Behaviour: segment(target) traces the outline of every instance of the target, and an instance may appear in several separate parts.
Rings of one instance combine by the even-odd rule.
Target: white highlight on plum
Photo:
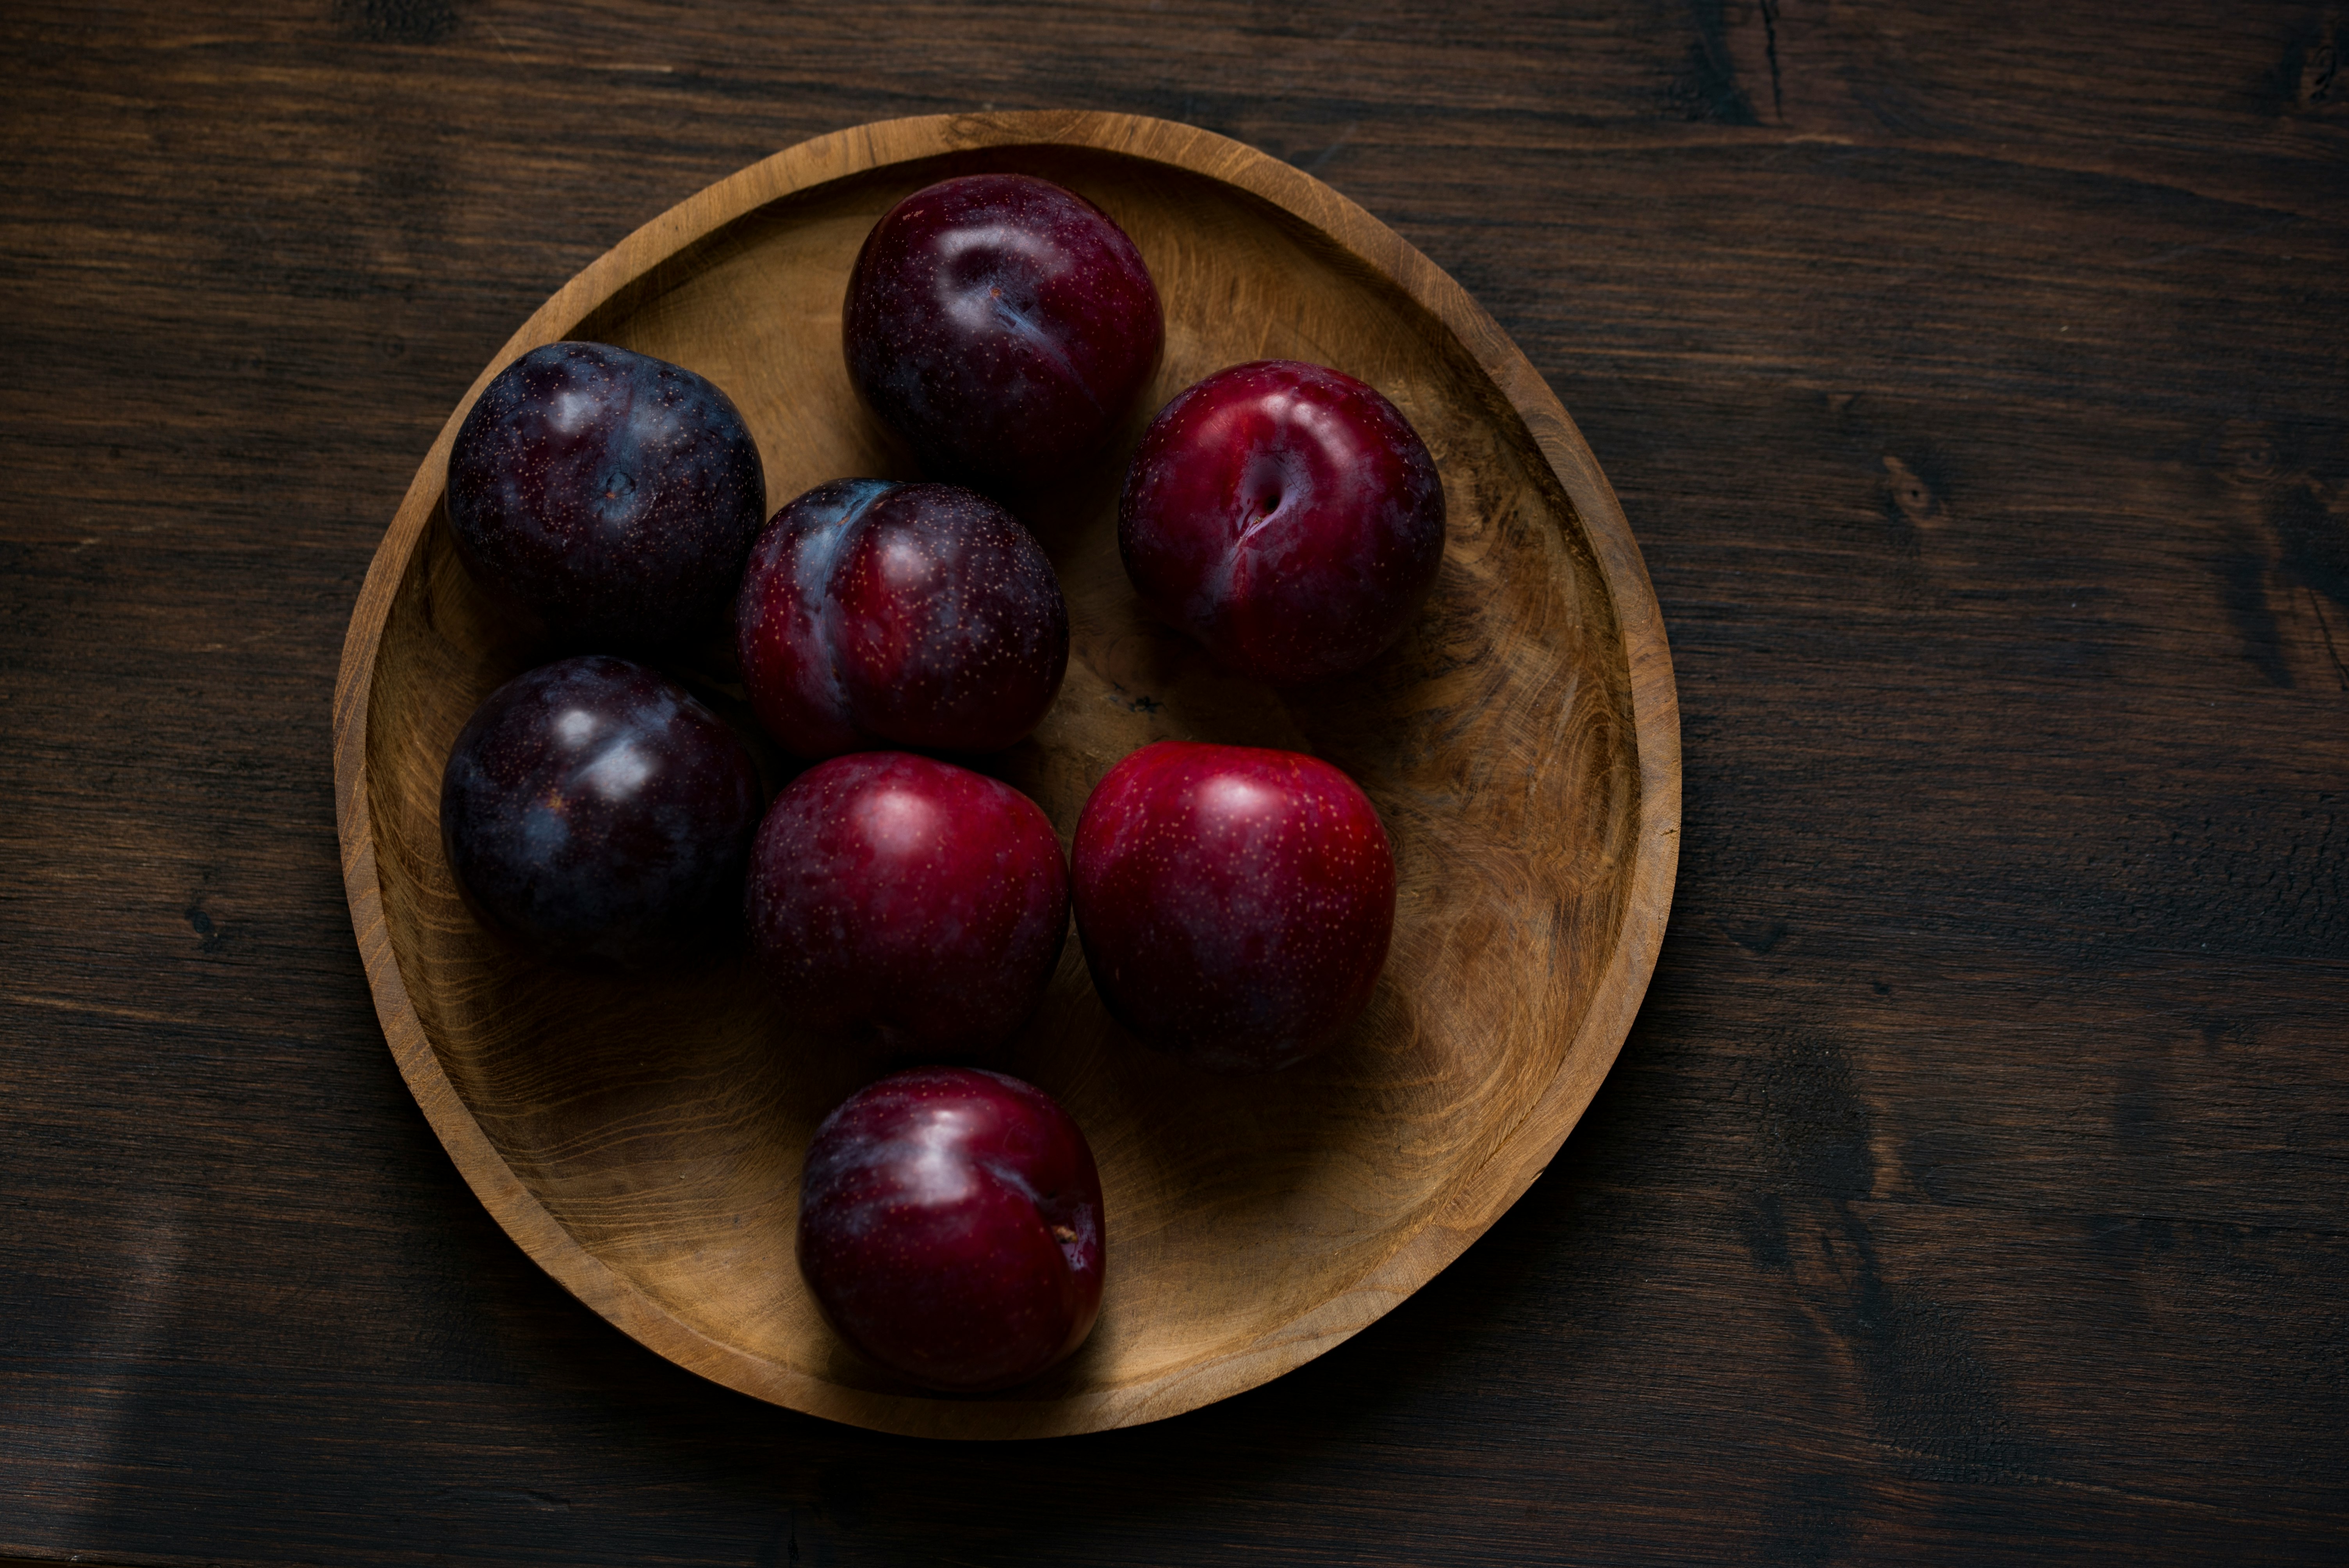
[[[903,592],[926,585],[936,574],[936,564],[933,556],[914,541],[889,534],[881,542],[876,569],[884,583],[894,592]]]
[[[556,432],[565,435],[576,434],[595,421],[600,410],[600,400],[591,394],[576,390],[565,390],[556,396],[549,407],[549,423]]]
[[[885,788],[867,795],[859,807],[866,834],[877,847],[895,852],[916,848],[943,839],[936,813],[929,802],[912,791]]]
[[[988,255],[1016,257],[1029,263],[1037,276],[1054,277],[1065,268],[1065,257],[1049,238],[1026,232],[1014,223],[977,224],[954,230],[936,241],[941,273],[950,279],[968,280],[962,263],[969,253],[978,252],[982,260]]]
[[[574,748],[584,747],[595,734],[598,725],[595,715],[584,708],[572,708],[557,718],[554,727],[555,738],[562,746]]]
[[[1277,812],[1282,802],[1279,794],[1242,778],[1226,775],[1210,779],[1200,787],[1201,804],[1209,820],[1255,817]]]
[[[655,762],[634,743],[624,741],[600,755],[577,776],[580,784],[608,799],[625,798],[636,790],[655,773]]]
[[[915,1151],[905,1167],[911,1197],[925,1204],[950,1205],[961,1202],[977,1189],[973,1172],[964,1149],[974,1130],[968,1116],[959,1109],[941,1108],[929,1110],[926,1119],[912,1130],[906,1140]]]

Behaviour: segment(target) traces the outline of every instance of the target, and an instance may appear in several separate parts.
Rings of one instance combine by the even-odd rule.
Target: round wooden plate
[[[702,191],[628,237],[547,302],[482,372],[425,459],[373,563],[352,619],[336,696],[336,797],[348,901],[382,1023],[403,1075],[466,1180],[522,1248],[584,1302],[660,1355],[726,1386],[819,1416],[899,1433],[1038,1438],[1171,1417],[1276,1377],[1365,1327],[1446,1265],[1526,1190],[1582,1113],[1621,1046],[1654,965],[1674,883],[1681,789],[1675,690],[1658,606],[1619,503],[1568,417],[1525,357],[1453,281],[1351,201],[1268,155],[1191,127],[1118,115],[1029,112],[871,124],[794,147]],[[799,1168],[814,1124],[876,1064],[799,1033],[735,954],[678,975],[590,975],[532,963],[482,934],[457,897],[437,832],[440,774],[457,729],[494,685],[547,655],[492,611],[452,554],[441,500],[450,441],[481,386],[517,355],[558,338],[600,339],[686,364],[729,390],[760,442],[772,505],[833,477],[906,472],[850,391],[838,343],[843,283],[866,229],[896,199],[940,177],[982,170],[1029,170],[1085,193],[1134,237],[1163,294],[1168,322],[1164,365],[1115,450],[1020,510],[1053,557],[1071,604],[1074,640],[1066,686],[1035,738],[989,765],[1043,805],[1065,841],[1091,786],[1128,750],[1167,736],[1274,745],[1320,754],[1363,784],[1393,835],[1401,885],[1393,952],[1366,1017],[1326,1057],[1268,1078],[1209,1078],[1132,1045],[1108,1021],[1071,940],[1040,1018],[997,1064],[1058,1096],[1093,1141],[1107,1194],[1108,1289],[1098,1327],[1079,1355],[1030,1386],[983,1398],[930,1397],[864,1367],[822,1324],[792,1262]],[[1404,643],[1357,676],[1283,691],[1219,677],[1188,643],[1144,617],[1119,566],[1112,520],[1123,460],[1151,411],[1206,373],[1262,356],[1333,365],[1381,388],[1425,437],[1445,481],[1451,531],[1438,586]]]

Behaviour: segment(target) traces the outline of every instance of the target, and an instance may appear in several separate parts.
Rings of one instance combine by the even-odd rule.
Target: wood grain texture
[[[2338,5],[2077,7],[1908,0],[1735,4],[727,5],[305,0],[243,8],[0,7],[13,77],[0,102],[0,1542],[15,1555],[150,1563],[1347,1563],[2338,1562],[2349,1523],[2349,1077],[2342,780],[2348,656],[2349,223]],[[719,1389],[645,1352],[545,1279],[460,1180],[389,1061],[349,929],[323,757],[348,610],[422,450],[516,322],[643,222],[772,150],[863,121],[988,106],[1131,111],[1203,125],[1308,169],[1391,225],[1485,306],[1574,414],[1635,527],[1671,634],[1684,728],[1684,843],[1671,934],[1624,1054],[1555,1162],[1481,1241],[1371,1330],[1273,1383],[1168,1422],[1035,1445],[933,1445],[817,1421]]]
[[[393,1054],[438,1134],[499,1222],[565,1287],[654,1350],[719,1382],[815,1415],[920,1437],[1041,1437],[1158,1420],[1253,1387],[1324,1352],[1392,1308],[1481,1235],[1547,1164],[1613,1061],[1644,991],[1668,914],[1679,840],[1678,718],[1659,613],[1619,507],[1565,411],[1483,311],[1393,232],[1307,175],[1212,132],[1126,115],[1026,113],[918,119],[861,127],[792,148],[694,196],[630,236],[554,295],[483,371],[428,454],[360,591],[335,698],[338,811],[352,914]],[[794,1025],[741,960],[667,975],[595,975],[525,960],[468,913],[441,852],[440,772],[459,728],[491,689],[549,655],[482,596],[455,554],[443,506],[448,448],[480,387],[519,354],[566,336],[610,342],[688,366],[727,388],[757,438],[776,503],[842,476],[914,477],[850,388],[838,345],[845,279],[870,226],[897,200],[937,178],[996,169],[1050,177],[1109,211],[1148,263],[1167,312],[1167,348],[1154,382],[1099,461],[1019,505],[1052,555],[1072,616],[1071,676],[1035,737],[985,764],[1044,807],[1065,843],[1101,775],[1137,748],[1164,738],[1282,747],[1335,760],[1372,796],[1397,851],[1395,947],[1364,1020],[1340,1047],[1302,1068],[1255,1079],[1207,1076],[1138,1049],[1109,1022],[1071,944],[1038,1017],[993,1063],[1048,1090],[1084,1126],[1101,1166],[1112,1255],[1102,1319],[1080,1355],[1038,1381],[992,1399],[932,1398],[868,1368],[824,1325],[793,1263],[800,1167],[818,1121],[883,1064]],[[1445,562],[1428,606],[1401,645],[1357,676],[1285,691],[1219,676],[1197,648],[1143,613],[1116,552],[1116,500],[1124,459],[1154,409],[1215,369],[1268,356],[1328,363],[1381,389],[1429,442],[1448,494]]]

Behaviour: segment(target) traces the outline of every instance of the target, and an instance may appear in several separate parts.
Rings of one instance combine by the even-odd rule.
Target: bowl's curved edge
[[[524,1253],[585,1304],[654,1352],[710,1380],[808,1414],[907,1436],[1039,1439],[1163,1419],[1255,1387],[1313,1358],[1370,1325],[1444,1267],[1497,1220],[1547,1165],[1596,1093],[1627,1036],[1658,959],[1676,875],[1681,812],[1680,727],[1670,652],[1653,589],[1618,500],[1564,407],[1517,347],[1455,282],[1369,212],[1319,181],[1243,143],[1175,122],[1099,111],[1033,111],[924,117],[862,125],[793,146],[701,191],[628,235],[559,290],[513,335],[460,400],[419,469],[366,575],[347,635],[335,691],[334,734],[336,813],[347,900],[380,1022],[403,1078],[469,1186]],[[1178,1367],[1145,1383],[1055,1401],[935,1399],[848,1389],[760,1358],[694,1330],[578,1243],[508,1166],[446,1077],[410,1001],[385,923],[367,791],[366,744],[372,677],[392,601],[437,503],[453,436],[486,383],[512,359],[564,334],[678,249],[781,197],[889,163],[985,148],[1050,144],[1085,147],[1171,165],[1243,188],[1320,230],[1387,276],[1452,331],[1512,405],[1581,517],[1615,609],[1630,666],[1640,791],[1630,886],[1614,946],[1559,1075],[1436,1216],[1350,1289],[1243,1349]]]

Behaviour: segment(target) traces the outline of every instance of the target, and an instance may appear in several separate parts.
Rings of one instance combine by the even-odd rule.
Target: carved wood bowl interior
[[[1308,176],[1237,143],[1171,123],[1102,114],[1010,114],[887,121],[800,145],[701,192],[620,243],[546,304],[483,371],[425,459],[374,562],[352,622],[336,701],[337,803],[352,915],[388,1041],[426,1115],[488,1210],[544,1269],[621,1329],[692,1371],[762,1398],[834,1419],[904,1433],[988,1439],[1087,1431],[1164,1418],[1265,1382],[1365,1327],[1449,1263],[1528,1186],[1583,1111],[1619,1049],[1652,969],[1671,892],[1680,816],[1679,721],[1654,594],[1613,494],[1562,407],[1520,353],[1450,279],[1362,211]],[[1040,1016],[992,1065],[1044,1087],[1086,1130],[1103,1175],[1109,1236],[1106,1299],[1081,1353],[1029,1387],[978,1398],[928,1396],[866,1368],[821,1321],[792,1261],[799,1164],[819,1119],[883,1065],[797,1029],[736,953],[672,974],[589,973],[533,962],[483,934],[457,896],[437,830],[440,770],[458,728],[494,686],[550,655],[492,609],[452,553],[441,502],[448,446],[473,396],[512,356],[562,337],[598,339],[685,364],[729,391],[761,444],[771,508],[833,477],[911,474],[851,393],[839,345],[843,284],[865,231],[897,199],[935,179],[984,169],[1039,173],[1089,196],[1134,237],[1164,295],[1168,344],[1158,377],[1112,452],[1020,510],[1059,569],[1074,626],[1067,684],[1035,737],[987,765],[1042,804],[1066,843],[1091,786],[1132,748],[1170,736],[1293,748],[1336,762],[1368,790],[1394,840],[1401,891],[1392,955],[1366,1016],[1325,1057],[1265,1078],[1212,1078],[1133,1045],[1105,1016],[1071,938]],[[1149,415],[1185,385],[1226,365],[1266,356],[1327,363],[1379,387],[1423,435],[1443,473],[1451,522],[1440,581],[1406,639],[1359,676],[1282,691],[1218,676],[1192,645],[1146,618],[1119,565],[1113,511],[1123,463]]]

